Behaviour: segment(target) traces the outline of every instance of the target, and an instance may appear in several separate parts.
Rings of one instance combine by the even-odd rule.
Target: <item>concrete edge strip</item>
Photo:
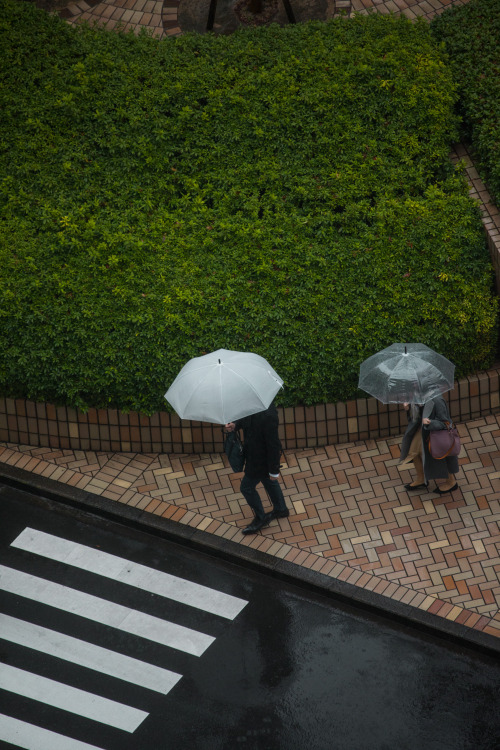
[[[0,481],[21,490],[94,514],[103,516],[112,521],[137,528],[143,532],[155,534],[175,543],[187,545],[207,554],[220,557],[229,562],[246,566],[322,595],[333,596],[342,602],[368,611],[372,614],[389,618],[416,629],[478,651],[500,657],[500,640],[487,634],[371,591],[269,555],[249,547],[244,547],[233,541],[208,533],[115,501],[0,462]]]

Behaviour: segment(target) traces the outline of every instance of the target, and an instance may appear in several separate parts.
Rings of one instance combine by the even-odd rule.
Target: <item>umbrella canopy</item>
[[[181,418],[220,424],[224,424],[267,409],[284,382],[264,358],[256,354],[220,349],[206,355],[192,359],[183,367],[164,396]]]
[[[358,387],[384,403],[415,403],[422,404],[454,387],[454,364],[444,357],[421,343],[396,343],[366,359],[361,365]]]

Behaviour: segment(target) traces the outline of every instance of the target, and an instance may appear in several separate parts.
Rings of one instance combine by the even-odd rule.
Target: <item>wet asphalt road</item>
[[[55,750],[57,734],[102,750],[428,750],[496,750],[500,745],[500,666],[498,660],[452,645],[276,580],[152,536],[0,485],[0,549],[6,589],[0,592],[3,622],[18,623],[15,634],[33,626],[56,637],[68,636],[117,654],[182,675],[166,694],[52,654],[30,642],[16,643],[0,629],[0,669],[19,677],[18,683],[2,682],[0,711],[9,718],[0,719],[0,747],[29,747],[4,740],[19,726],[38,750],[42,750],[37,728],[50,731],[48,749]],[[112,565],[101,573],[49,558],[61,538],[64,545],[76,543],[148,568],[148,581],[158,570],[225,594],[242,610],[230,617],[187,604],[187,597],[176,601],[115,579]],[[199,655],[156,641],[143,623],[136,633],[121,629],[117,621],[96,621],[90,609],[79,612],[69,602],[83,594],[140,613],[187,628],[213,640]],[[81,714],[84,694],[103,698],[130,709],[139,724],[132,730],[108,724],[113,712],[94,719]],[[42,554],[15,545],[26,527],[56,538]],[[54,606],[41,591],[47,582],[66,587]],[[33,596],[16,592],[13,581],[37,581]],[[53,683],[62,684],[64,707],[49,704]],[[26,684],[42,679],[42,695],[27,695]],[[66,750],[79,747],[66,738],[61,746]],[[73,695],[71,687],[84,692]]]

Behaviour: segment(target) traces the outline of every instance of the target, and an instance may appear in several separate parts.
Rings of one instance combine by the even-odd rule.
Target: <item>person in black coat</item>
[[[276,407],[272,403],[266,410],[243,418],[225,425],[227,430],[242,429],[244,438],[245,460],[244,475],[241,481],[240,490],[255,514],[253,522],[243,530],[244,535],[255,533],[267,525],[275,518],[286,518],[289,514],[279,481],[280,468],[281,443],[278,433],[279,418]],[[260,496],[256,488],[260,481],[263,485],[272,503],[274,509],[269,513],[265,513]]]

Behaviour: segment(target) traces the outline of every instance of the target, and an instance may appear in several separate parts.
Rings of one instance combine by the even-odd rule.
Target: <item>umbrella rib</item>
[[[202,377],[193,389],[190,395],[188,400],[184,406],[184,407],[183,411],[186,412],[193,398],[196,394],[199,388],[204,384],[206,380],[209,376],[211,374],[210,371],[207,371],[204,377]]]
[[[172,384],[173,385],[178,382],[189,376],[199,371],[206,371],[208,367],[207,364],[196,367],[191,367],[185,371],[181,370],[176,377]],[[215,362],[214,365],[210,365],[215,367]]]
[[[256,390],[251,382],[246,380],[237,372],[228,366],[226,365],[227,369],[229,370],[237,377],[250,387],[261,401],[263,401],[262,400],[257,390]],[[273,376],[269,373],[270,377],[277,382],[279,381]],[[260,369],[264,369],[268,372],[269,372],[264,366]],[[281,383],[280,386],[281,388]]]
[[[264,406],[264,401],[259,393],[250,381],[246,380],[237,372],[228,365],[224,366],[235,376],[245,383],[244,384],[252,390],[260,403]],[[279,382],[275,377],[270,374],[268,369],[265,366],[257,365],[266,371],[275,382]],[[279,385],[280,389],[282,386],[280,383]]]
[[[429,391],[429,387],[422,381],[423,373],[419,371],[419,369],[415,361],[416,358],[420,359],[419,355],[410,353],[409,356],[408,361],[404,366],[406,367],[410,366],[412,370],[414,382],[418,385],[419,394],[421,399]],[[432,363],[425,360],[421,360],[426,366],[432,370],[433,379],[438,389],[440,390],[440,385],[443,381],[443,375],[439,369]],[[403,367],[403,362],[399,362],[394,368],[392,372],[392,377],[396,374],[398,369]],[[388,392],[393,390],[389,385]],[[395,382],[397,383],[397,378]]]
[[[219,396],[222,409],[223,425],[228,424],[226,417],[224,401],[223,402],[222,389],[222,366],[223,365],[219,366],[219,392],[220,390]]]

